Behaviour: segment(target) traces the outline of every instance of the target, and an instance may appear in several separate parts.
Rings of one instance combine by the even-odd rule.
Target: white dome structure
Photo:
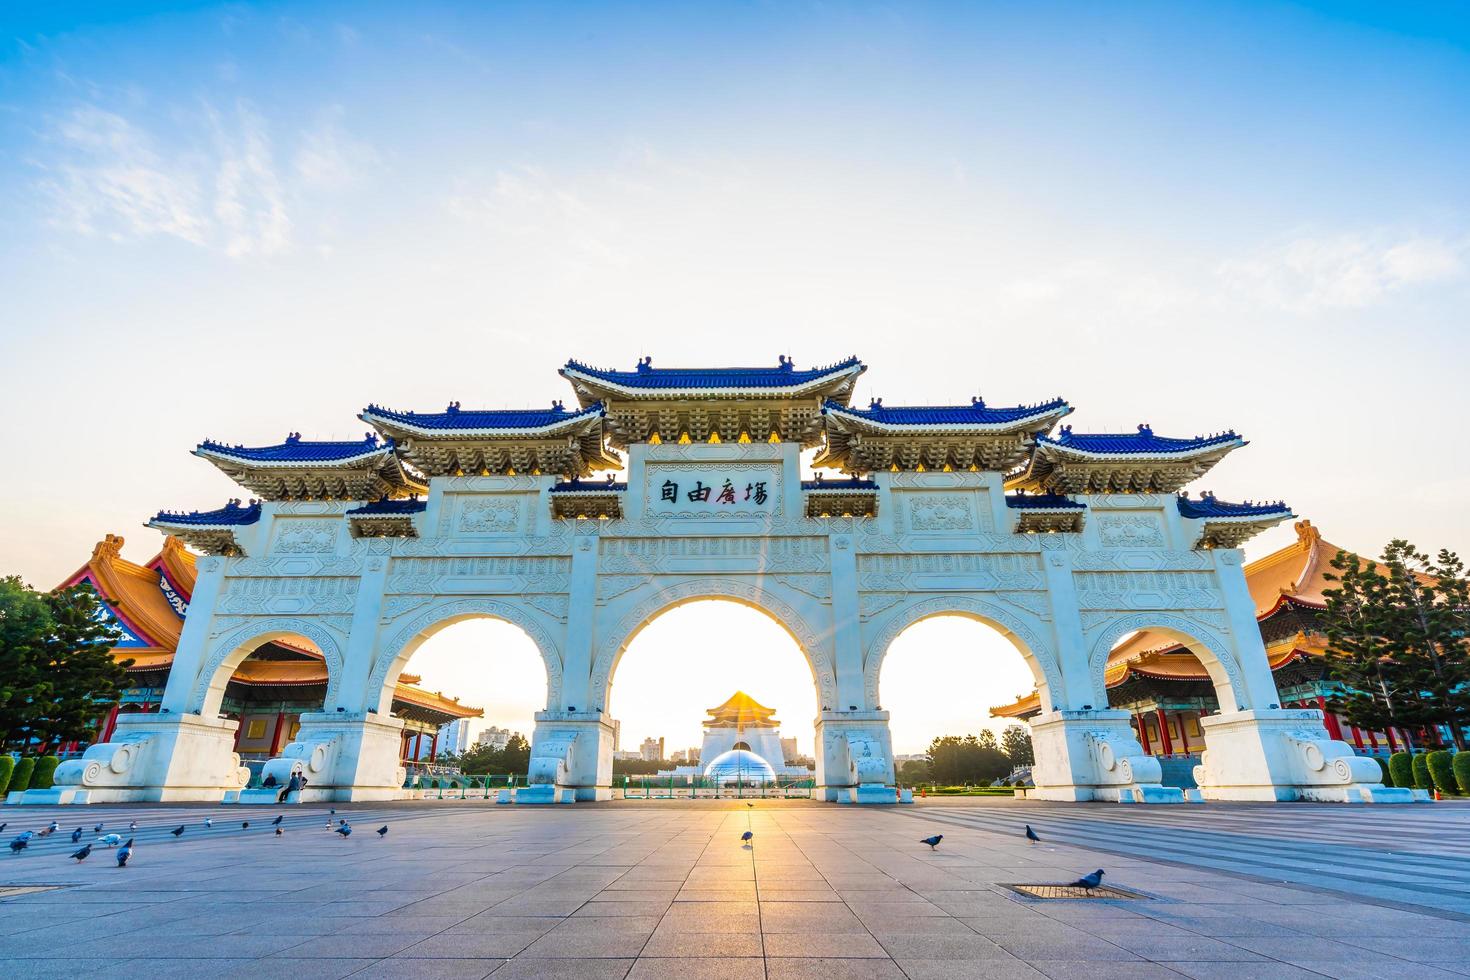
[[[704,768],[705,777],[714,781],[717,785],[758,783],[763,784],[776,783],[776,775],[771,765],[763,758],[750,751],[742,749],[733,749],[715,757]]]

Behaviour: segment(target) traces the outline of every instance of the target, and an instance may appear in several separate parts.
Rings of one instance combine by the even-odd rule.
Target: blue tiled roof
[[[412,497],[404,499],[390,499],[386,497],[346,512],[346,516],[386,516],[409,515],[423,512],[426,508],[428,502],[417,497]]]
[[[823,406],[824,413],[833,410],[879,423],[891,425],[939,426],[950,425],[997,425],[1053,413],[1060,410],[1071,411],[1064,399],[1058,398],[1030,406],[996,407],[987,406],[982,399],[976,398],[969,405],[947,406],[883,406],[881,399],[873,400],[867,409],[852,408],[830,400]]]
[[[204,512],[194,511],[189,513],[161,511],[153,518],[153,522],[175,525],[208,526],[244,526],[253,524],[259,521],[262,511],[261,502],[252,499],[248,505],[242,505],[239,499],[232,499],[225,507],[212,511]]]
[[[197,451],[214,453],[252,462],[335,462],[386,449],[393,449],[392,439],[380,442],[376,434],[370,434],[363,440],[347,442],[322,442],[302,440],[300,433],[292,433],[279,445],[264,447],[231,446],[208,439],[199,444]]]
[[[1086,509],[1086,505],[1061,494],[1008,494],[1005,499],[1007,507],[1015,509],[1057,509],[1080,510]]]
[[[369,405],[362,414],[427,429],[451,430],[478,429],[529,429],[542,428],[583,417],[605,414],[600,402],[585,409],[568,411],[561,402],[554,402],[551,408],[538,410],[461,410],[459,402],[452,402],[444,412],[437,413],[399,412],[376,405]]]
[[[1183,454],[1218,445],[1242,441],[1234,431],[1185,439],[1156,436],[1148,425],[1139,425],[1137,433],[1121,434],[1095,434],[1073,433],[1070,426],[1063,426],[1057,437],[1038,437],[1038,443],[1063,447],[1090,453],[1107,454]]]
[[[806,481],[802,481],[801,486],[803,490],[830,491],[877,491],[877,483],[871,480],[853,478],[846,479],[830,479]]]
[[[552,493],[625,492],[628,486],[626,482],[583,480],[574,479],[554,484],[550,489]]]
[[[562,373],[570,371],[621,386],[654,390],[661,389],[776,389],[794,387],[862,365],[856,356],[832,365],[808,370],[797,370],[790,359],[782,356],[775,367],[717,368],[653,368],[650,357],[640,361],[634,371],[620,371],[594,368],[573,360],[568,361]]]
[[[1291,513],[1290,508],[1281,501],[1233,503],[1216,500],[1213,494],[1203,493],[1200,500],[1192,500],[1185,494],[1176,498],[1179,512],[1183,517],[1196,519],[1249,517],[1287,515]]]

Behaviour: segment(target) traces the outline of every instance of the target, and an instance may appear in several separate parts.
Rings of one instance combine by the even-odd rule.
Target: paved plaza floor
[[[931,800],[910,807],[858,808],[806,803],[659,802],[519,808],[470,801],[359,806],[267,808],[159,805],[0,809],[4,840],[57,818],[62,828],[20,854],[0,853],[0,886],[62,886],[0,897],[1,973],[6,977],[521,978],[735,978],[926,978],[1417,977],[1470,976],[1470,804],[1356,808],[1298,804],[1151,807]],[[1005,884],[1065,882],[1101,866],[1109,883],[1145,896],[1127,900],[1038,901],[1016,895]],[[102,846],[79,866],[69,858],[73,827],[124,833],[138,821],[136,857],[124,870]],[[347,840],[326,830],[326,822],[346,817],[356,830]],[[917,842],[935,832],[945,836],[936,852]],[[1044,838],[1038,845],[1023,839],[1026,822]],[[282,837],[268,824],[284,813]]]

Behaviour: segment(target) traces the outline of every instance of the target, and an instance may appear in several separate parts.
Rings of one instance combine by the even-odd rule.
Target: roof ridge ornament
[[[1141,423],[1137,425],[1137,430],[1140,435],[1147,437],[1152,437],[1154,433],[1151,427],[1148,423]]]

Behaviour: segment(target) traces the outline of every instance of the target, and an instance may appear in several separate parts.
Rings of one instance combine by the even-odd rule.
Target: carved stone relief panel
[[[827,538],[725,536],[721,537],[626,538],[602,539],[598,572],[624,574],[714,573],[821,572],[830,567]]]
[[[481,494],[454,493],[445,495],[441,507],[441,534],[448,533],[460,536],[509,535],[520,533],[527,528],[530,508],[536,499],[535,495],[524,493],[503,493]],[[444,527],[446,517],[450,526]]]
[[[927,555],[858,556],[858,574],[860,589],[876,591],[908,590],[921,592],[947,589],[972,590],[1040,590],[1046,587],[1038,555],[931,554]]]
[[[352,612],[360,580],[346,577],[284,577],[280,578],[228,578],[222,584],[217,610],[222,614],[289,615],[317,615]]]
[[[1102,513],[1096,516],[1100,540],[1106,548],[1158,548],[1166,544],[1161,515],[1157,513],[1135,511],[1120,513]]]
[[[274,525],[270,554],[275,555],[308,555],[331,554],[335,549],[339,531],[344,521],[327,519],[278,518]]]
[[[1088,572],[1073,572],[1080,607],[1096,609],[1172,609],[1219,608],[1224,604],[1215,587],[1214,577],[1206,572],[1171,571],[1167,572]]]
[[[457,595],[480,593],[561,592],[568,588],[571,563],[569,558],[559,557],[482,556],[478,557],[413,558],[395,558],[389,571],[387,592]]]

